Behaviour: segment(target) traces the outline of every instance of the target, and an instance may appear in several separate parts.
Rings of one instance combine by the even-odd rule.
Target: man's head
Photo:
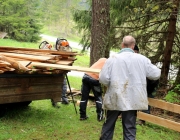
[[[136,43],[135,39],[133,39],[135,38],[129,35],[127,37],[126,35],[123,39],[122,46],[122,48],[129,48],[134,49],[134,47]]]
[[[139,53],[139,49],[137,45],[134,46],[134,51],[135,53]]]

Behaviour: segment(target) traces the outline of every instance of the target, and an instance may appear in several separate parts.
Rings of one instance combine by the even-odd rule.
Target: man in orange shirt
[[[103,115],[102,102],[102,91],[101,84],[99,82],[99,74],[93,73],[85,73],[85,74],[82,79],[82,87],[81,89],[82,95],[80,103],[80,120],[84,120],[88,119],[88,117],[86,113],[86,109],[89,96],[90,91],[92,90],[95,98],[96,106],[97,120],[100,121],[103,119]],[[92,68],[101,69],[103,66],[106,60],[106,58],[100,58],[98,61],[93,64],[90,68]]]

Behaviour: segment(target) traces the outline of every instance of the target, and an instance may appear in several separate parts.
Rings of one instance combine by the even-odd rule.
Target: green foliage
[[[91,14],[92,14],[90,9],[84,9],[86,10],[79,9],[81,10],[77,9],[74,8],[72,11],[72,13],[73,19],[76,24],[76,28],[78,31],[83,33],[82,38],[80,42],[82,45],[83,43],[84,48],[83,46],[83,51],[87,48],[91,47],[90,46],[91,38],[91,32],[90,34],[91,26],[91,21],[92,19]],[[87,4],[89,4],[88,2]]]
[[[169,91],[168,93],[164,98],[167,102],[176,103],[180,103],[180,98],[178,94],[179,93],[172,92],[174,91]]]
[[[39,36],[40,32],[41,26],[39,23],[39,16],[38,11],[39,1],[35,0],[18,0],[14,1],[10,0],[3,1],[1,0],[0,3],[0,31],[2,31],[7,32],[9,37],[13,39],[15,39],[19,41],[36,42],[37,41],[41,38]]]
[[[55,36],[57,36],[61,38],[68,38],[68,37],[73,35],[80,36],[79,32],[74,28],[75,25],[72,19],[72,17],[71,10],[75,7],[77,7],[77,3],[81,0],[52,0],[54,1],[46,0],[40,0],[41,3],[39,8],[41,12],[41,21],[47,29],[47,32],[49,32]]]
[[[73,13],[73,20],[78,23],[78,26],[77,26],[79,30],[79,31],[84,30],[89,30],[91,27],[91,12],[86,10],[81,11],[83,10],[75,10]]]
[[[179,85],[175,85],[177,86],[172,90],[168,92],[168,94],[163,98],[167,101],[173,103],[180,103],[180,93],[179,95],[180,91],[180,84],[177,84]]]

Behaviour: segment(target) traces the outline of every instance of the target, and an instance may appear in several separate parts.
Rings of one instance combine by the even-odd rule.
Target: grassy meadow
[[[68,105],[61,105],[61,108],[57,109],[52,107],[50,100],[40,100],[38,101],[34,101],[26,108],[22,109],[22,108],[10,110],[7,113],[4,117],[0,118],[0,140],[98,140],[102,126],[103,122],[98,122],[96,119],[95,106],[87,106],[87,110],[89,118],[87,121],[79,121],[79,114],[76,114],[75,109],[72,102]],[[137,126],[137,136],[136,140],[179,140],[180,134],[177,132],[164,128],[154,125],[148,123],[143,126]],[[121,126],[121,119],[118,119],[116,125],[114,136],[114,140],[123,140],[122,135],[123,137]],[[80,107],[76,106],[77,112]]]
[[[70,104],[66,105],[62,104],[60,108],[56,108],[52,107],[50,99],[44,100],[33,101],[28,107],[24,108],[14,108],[7,110],[6,115],[0,118],[0,140],[98,140],[99,138],[103,122],[98,122],[96,118],[96,109],[93,100],[89,100],[89,103],[87,109],[87,114],[89,117],[89,119],[85,121],[79,121],[79,107],[76,103],[77,100],[80,100],[80,96],[74,96],[75,103],[75,108],[70,96],[68,96]],[[141,126],[137,124],[137,135],[136,140],[180,140],[180,133],[169,129],[152,124],[147,122],[146,125]],[[28,47],[37,48],[38,43],[28,43],[18,42],[11,40],[0,39],[0,46],[5,46]],[[113,140],[123,140],[123,134],[122,129],[121,120],[120,117],[117,121]],[[86,54],[77,56],[77,60],[75,61],[74,65],[85,66],[83,67],[88,67],[89,61],[89,56],[85,55]],[[81,78],[72,76],[69,76],[69,80],[71,87],[80,90],[81,86]],[[77,115],[75,109],[76,107]]]

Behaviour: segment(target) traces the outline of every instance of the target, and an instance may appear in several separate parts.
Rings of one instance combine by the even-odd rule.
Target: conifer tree
[[[0,0],[0,31],[2,31],[7,32],[10,38],[15,39],[21,41],[25,41],[34,42],[38,40],[39,40],[39,35],[41,27],[38,23],[39,23],[38,19],[39,19],[38,7],[39,1],[35,0],[18,0],[14,1],[10,0],[5,0],[7,1]]]

